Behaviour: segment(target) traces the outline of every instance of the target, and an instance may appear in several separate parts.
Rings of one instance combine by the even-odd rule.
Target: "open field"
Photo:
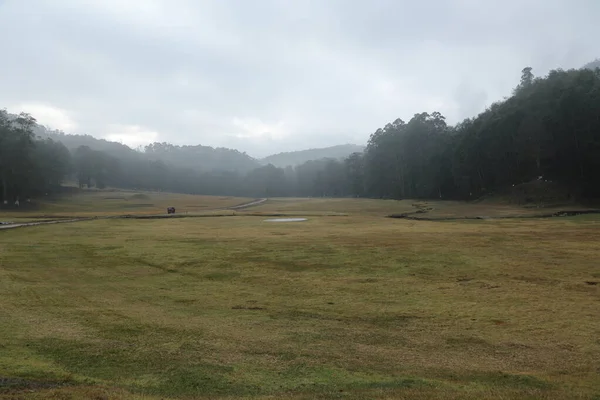
[[[393,200],[357,199],[341,198],[271,198],[265,203],[247,210],[246,213],[276,213],[278,212],[290,215],[323,214],[344,214],[367,215],[375,215],[382,216],[388,214],[416,211],[412,205],[415,201],[405,200],[401,201]]]
[[[128,214],[165,214],[167,207],[174,206],[179,213],[199,213],[218,208],[225,208],[254,200],[247,198],[191,195],[153,192],[142,192],[98,190],[90,191],[86,190],[49,198],[37,200],[30,206],[23,202],[20,210],[8,209],[0,210],[0,220],[23,219],[31,220],[66,217],[79,217],[108,216]]]
[[[572,204],[567,206],[541,207],[524,207],[504,202],[467,203],[458,201],[412,200],[399,200],[352,199],[344,198],[333,199],[321,198],[274,198],[256,207],[246,210],[247,214],[264,213],[283,213],[289,215],[308,215],[312,214],[319,215],[340,213],[354,215],[384,216],[394,214],[410,213],[421,209],[427,211],[423,216],[428,218],[439,219],[450,217],[460,218],[481,216],[494,218],[510,216],[526,216],[541,215],[564,210],[572,210],[595,209],[587,206]]]
[[[566,209],[589,209],[589,207],[573,205],[558,207],[527,208],[505,202],[497,203],[487,201],[482,203],[468,203],[456,201],[386,200],[342,198],[270,198],[267,202],[247,209],[228,210],[226,209],[255,200],[248,198],[217,196],[205,196],[152,192],[144,192],[113,190],[74,190],[73,193],[37,200],[30,204],[23,203],[21,209],[0,209],[0,221],[26,222],[70,218],[103,217],[129,215],[150,215],[165,214],[168,206],[175,206],[178,215],[268,215],[272,214],[295,215],[343,215],[384,216],[394,214],[411,213],[421,209],[427,210],[426,217],[432,218],[488,216],[493,217],[501,217],[509,215],[538,215]]]
[[[600,244],[600,217],[596,215],[546,219],[433,222],[382,218],[389,213],[414,211],[413,201],[276,199],[231,217],[142,220],[115,219],[33,227],[0,233],[0,398],[105,399],[225,398],[311,399],[316,398],[364,399],[596,399],[600,398]],[[247,214],[281,212],[313,215],[304,223],[275,224]],[[466,205],[437,202],[437,210],[464,212]],[[322,216],[318,214],[344,213],[348,216]],[[224,206],[214,198],[205,203]]]

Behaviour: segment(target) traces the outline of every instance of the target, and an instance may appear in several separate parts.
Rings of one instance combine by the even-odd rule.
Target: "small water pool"
[[[305,221],[308,219],[306,218],[277,218],[273,219],[269,219],[263,220],[266,222],[300,222]]]

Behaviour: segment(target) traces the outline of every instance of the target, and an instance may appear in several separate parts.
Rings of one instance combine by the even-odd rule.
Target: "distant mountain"
[[[284,152],[268,156],[258,161],[263,165],[271,164],[277,167],[296,166],[304,163],[308,161],[317,160],[325,158],[341,159],[345,158],[351,154],[357,152],[364,152],[365,146],[350,144],[346,144],[329,147],[289,152]]]
[[[93,150],[101,151],[119,159],[146,159],[163,162],[176,167],[190,169],[197,171],[209,171],[213,170],[246,172],[268,164],[283,168],[287,166],[297,166],[309,161],[320,160],[325,158],[336,159],[343,159],[355,152],[363,152],[366,146],[347,144],[323,148],[316,148],[298,151],[278,153],[259,160],[237,150],[226,148],[214,148],[209,146],[195,145],[188,145],[180,146],[167,143],[153,143],[147,146],[141,151],[135,150],[124,144],[103,139],[99,139],[89,135],[69,134],[40,125],[36,125],[33,133],[42,138],[49,138],[63,143],[69,150],[73,151],[81,146],[86,146]]]
[[[138,154],[138,152],[121,143],[110,141],[103,139],[98,139],[90,135],[66,134],[62,131],[52,130],[38,124],[33,130],[36,135],[42,138],[50,138],[64,144],[71,152],[81,146],[86,146],[94,150],[101,151],[116,157],[126,156],[134,154]]]
[[[600,59],[597,59],[583,66],[584,69],[593,69],[600,68]]]
[[[160,160],[166,164],[181,168],[185,168],[200,171],[209,171],[214,170],[247,172],[260,166],[260,163],[248,155],[235,150],[224,148],[215,148],[207,146],[178,146],[166,143],[154,143],[146,147],[142,153],[123,144],[93,137],[89,135],[73,135],[51,130],[41,126],[36,126],[34,130],[35,134],[43,138],[49,138],[62,142],[71,152],[81,146],[86,146],[92,149],[104,152],[119,159],[145,157],[152,160]]]
[[[160,160],[166,163],[196,170],[213,170],[236,171],[244,172],[255,169],[260,166],[259,162],[245,153],[240,152],[237,150],[225,148],[215,148],[208,146],[197,145],[193,146],[190,145],[178,146],[167,143],[154,143],[145,147],[145,154],[152,159]]]

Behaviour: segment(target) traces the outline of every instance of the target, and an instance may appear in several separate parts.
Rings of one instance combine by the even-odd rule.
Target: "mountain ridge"
[[[592,69],[600,68],[600,59],[596,59],[584,65],[582,68],[587,69]]]
[[[258,160],[264,165],[271,164],[277,167],[297,166],[309,161],[327,158],[341,159],[347,157],[353,153],[358,152],[363,152],[366,147],[362,145],[350,144],[343,144],[320,148],[309,148],[309,149],[293,151],[277,153]]]
[[[72,152],[81,146],[86,146],[93,150],[101,151],[113,156],[142,157],[183,168],[199,171],[221,170],[228,171],[249,171],[270,164],[281,168],[300,165],[306,162],[325,158],[342,159],[355,152],[362,152],[366,146],[351,144],[344,144],[320,148],[313,148],[277,153],[261,158],[251,156],[236,149],[200,145],[176,145],[165,142],[155,142],[143,147],[143,150],[133,148],[122,143],[92,136],[87,134],[73,134],[55,130],[50,127],[39,124],[33,128],[35,135],[43,139],[49,138],[60,142]],[[16,118],[15,114],[10,116]]]

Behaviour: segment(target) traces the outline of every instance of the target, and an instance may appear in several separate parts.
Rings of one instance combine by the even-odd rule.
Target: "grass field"
[[[270,199],[265,203],[247,210],[247,213],[268,212],[279,212],[291,215],[324,214],[337,214],[372,215],[382,216],[388,214],[416,211],[412,205],[414,201],[406,200],[402,201],[392,200],[352,199],[343,198],[339,199],[329,198],[276,198]]]
[[[145,220],[101,220],[0,231],[0,399],[165,399],[169,398],[352,399],[600,399],[600,217],[590,216],[544,219],[443,222],[412,221],[383,218],[387,213],[413,210],[412,202],[365,200],[277,199],[230,217]],[[307,222],[280,224],[264,222],[264,217],[244,214],[282,212],[311,215]],[[224,203],[214,198],[196,201],[214,205]],[[461,205],[436,203],[440,211]],[[323,216],[318,214],[344,213],[348,216]]]
[[[200,213],[219,208],[229,207],[248,202],[254,199],[233,197],[203,196],[154,192],[137,192],[101,190],[89,191],[84,191],[36,200],[33,204],[22,203],[22,207],[18,210],[10,209],[0,210],[0,220],[5,219],[9,220],[14,219],[19,220],[46,219],[66,217],[78,217],[107,216],[129,214],[165,214],[167,207],[174,206],[178,213]]]
[[[334,198],[277,198],[269,200],[265,203],[244,211],[247,214],[279,212],[290,215],[312,215],[343,214],[367,216],[382,216],[394,214],[410,213],[420,209],[428,211],[425,217],[434,219],[450,217],[489,217],[524,216],[541,215],[563,210],[573,210],[594,209],[587,206],[572,204],[567,206],[537,207],[523,207],[505,202],[498,202],[468,203],[456,201],[388,200]]]

